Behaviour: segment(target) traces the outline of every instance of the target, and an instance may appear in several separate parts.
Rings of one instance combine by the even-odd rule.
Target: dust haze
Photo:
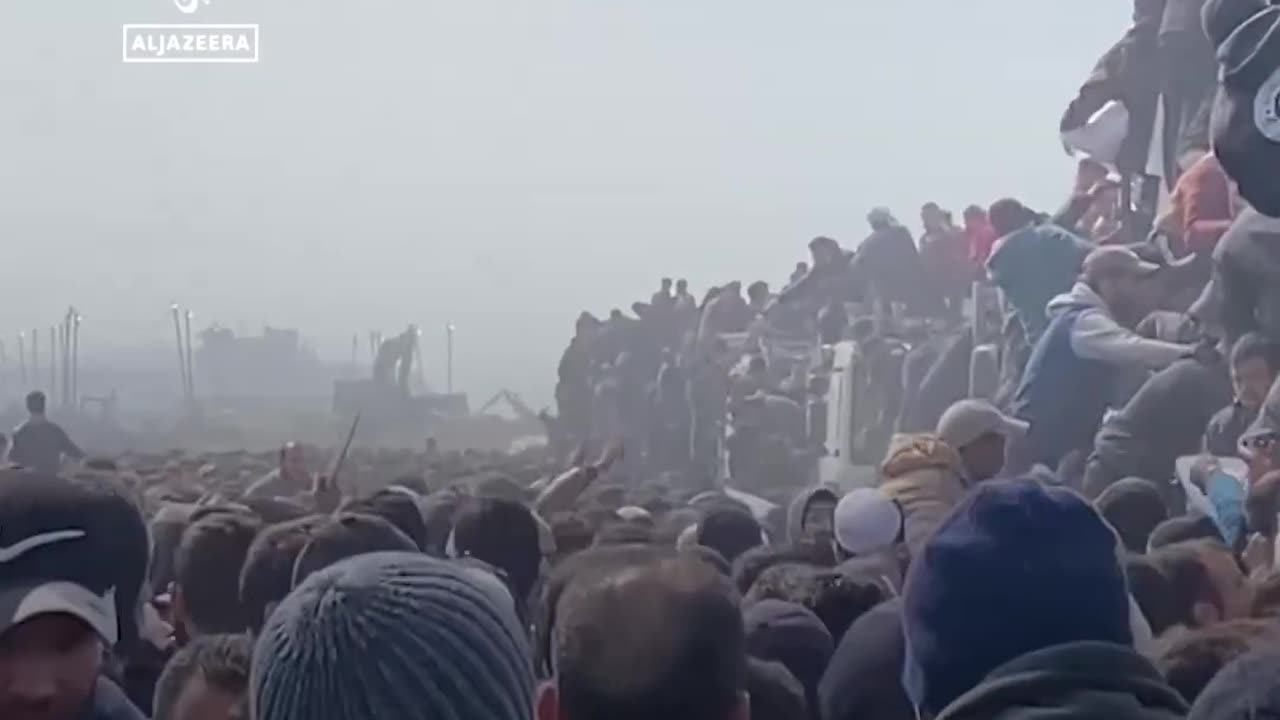
[[[775,273],[803,256],[807,239],[825,233],[852,247],[865,232],[865,210],[887,204],[911,224],[926,199],[952,207],[1017,191],[1028,203],[1053,204],[1071,164],[1053,142],[1057,116],[1086,68],[1126,24],[1123,3],[992,0],[855,1],[802,3],[646,0],[511,2],[264,2],[213,0],[198,10],[197,22],[259,22],[262,60],[258,65],[125,65],[120,62],[121,23],[188,22],[171,0],[9,1],[0,6],[0,89],[7,102],[0,119],[0,227],[8,252],[1,269],[0,331],[7,342],[21,329],[50,325],[72,303],[85,315],[85,364],[140,357],[169,362],[171,301],[191,307],[201,327],[214,322],[250,334],[267,325],[298,328],[325,359],[347,358],[352,335],[421,326],[428,384],[444,385],[445,324],[456,324],[456,385],[478,397],[508,386],[539,405],[550,402],[557,358],[581,309],[602,314],[652,292],[661,276],[687,277],[695,291],[732,279],[785,281]]]

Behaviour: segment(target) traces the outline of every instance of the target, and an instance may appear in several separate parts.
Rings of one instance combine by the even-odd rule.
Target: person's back
[[[904,536],[906,544],[914,550],[921,546],[936,526],[966,492],[968,484],[963,476],[961,460],[957,452],[934,434],[901,434],[893,436],[885,459],[879,469],[882,491],[901,506],[904,514]]]
[[[1034,342],[1048,325],[1047,305],[1054,297],[1069,290],[1080,273],[1083,261],[1092,248],[1088,242],[1055,225],[1048,223],[1031,223],[998,240],[986,265],[993,281],[1000,289],[1007,303],[1014,309],[1030,342]]]
[[[1269,217],[1252,210],[1246,210],[1239,215],[1214,249],[1214,282],[1221,292],[1221,323],[1229,343],[1248,332],[1260,331],[1272,337],[1280,337],[1280,219]]]
[[[940,313],[942,305],[941,294],[937,286],[929,281],[927,271],[909,231],[901,225],[891,223],[874,229],[859,247],[854,259],[854,274],[863,276],[880,302],[893,304],[902,303],[910,315],[926,315]]]
[[[34,391],[27,398],[27,408],[31,416],[14,433],[9,458],[12,463],[45,474],[56,475],[60,471],[64,457],[74,460],[81,460],[85,455],[71,440],[63,428],[45,417],[45,395]]]
[[[1094,450],[1086,476],[1085,495],[1093,497],[1117,480],[1130,475],[1159,481],[1172,477],[1176,457],[1198,453],[1205,427],[1216,411],[1231,400],[1230,384],[1224,365],[1208,365],[1193,359],[1183,359],[1150,377],[1124,407],[1102,425],[1094,441]]]

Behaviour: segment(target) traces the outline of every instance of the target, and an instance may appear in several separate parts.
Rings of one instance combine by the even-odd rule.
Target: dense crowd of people
[[[275,452],[90,458],[47,416],[40,392],[27,398],[31,416],[5,447],[11,465],[0,472],[0,720],[399,720],[434,718],[537,720],[875,720],[1043,718],[1242,720],[1280,714],[1280,354],[1279,187],[1280,9],[1261,0],[1138,1],[1135,27],[1099,70],[1112,70],[1141,39],[1153,7],[1204,6],[1203,41],[1217,47],[1220,80],[1205,138],[1180,156],[1168,212],[1144,222],[1100,164],[1082,161],[1071,201],[1050,216],[1010,199],[966,209],[960,226],[936,203],[923,206],[920,244],[886,209],[869,213],[870,235],[853,251],[820,237],[780,291],[732,282],[694,298],[686,282],[665,281],[650,300],[601,320],[584,313],[560,368],[557,415],[545,415],[551,448],[513,454],[343,449],[320,468],[317,449],[289,444]],[[974,281],[1000,291],[1000,390],[982,398],[919,383],[939,410],[897,424],[872,482],[856,488],[818,484],[813,469],[824,449],[807,427],[807,362],[783,350],[852,341],[866,346],[907,318],[967,334],[978,310],[966,301]],[[1105,96],[1107,83],[1092,77],[1069,115]],[[1197,104],[1184,94],[1172,107],[1190,119]],[[937,354],[933,371],[968,353]]]

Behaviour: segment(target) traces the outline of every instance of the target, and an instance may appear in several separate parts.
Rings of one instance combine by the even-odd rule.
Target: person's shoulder
[[[89,715],[89,720],[146,720],[145,715],[133,704],[122,690],[111,681],[105,678],[98,678],[93,698],[93,705]]]

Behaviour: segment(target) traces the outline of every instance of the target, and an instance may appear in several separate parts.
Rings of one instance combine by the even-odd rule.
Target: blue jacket
[[[1083,303],[1060,308],[1034,346],[1011,406],[1012,414],[1031,424],[1026,439],[1033,460],[1054,469],[1070,451],[1090,449],[1109,401],[1110,376],[1109,367],[1101,361],[1080,357],[1072,347],[1071,336],[1073,327],[1081,314],[1094,307]]]

